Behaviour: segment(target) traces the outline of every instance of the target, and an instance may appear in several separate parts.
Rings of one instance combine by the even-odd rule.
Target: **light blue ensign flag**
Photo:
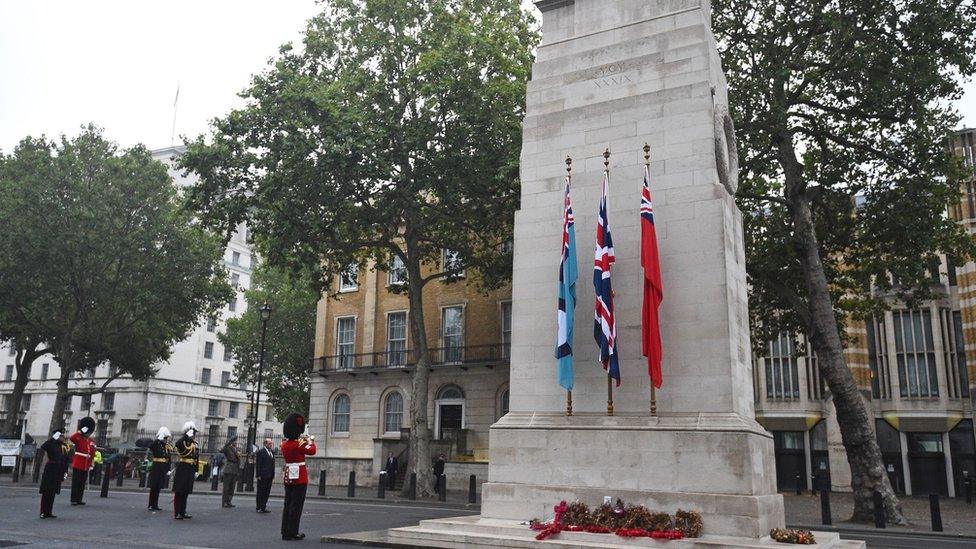
[[[568,391],[572,391],[574,382],[573,359],[573,338],[574,312],[576,301],[577,263],[574,220],[570,195],[570,184],[571,178],[567,176],[566,181],[561,257],[559,271],[558,308],[557,312],[558,328],[555,356],[557,360],[558,378],[559,384]]]

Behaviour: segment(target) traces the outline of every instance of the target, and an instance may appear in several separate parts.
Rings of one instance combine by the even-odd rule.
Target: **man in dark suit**
[[[434,464],[433,469],[434,474],[435,478],[435,492],[439,494],[441,477],[443,477],[444,473],[445,465],[445,454],[440,454]]]
[[[257,487],[256,496],[256,505],[258,513],[269,513],[266,507],[275,474],[275,457],[273,451],[273,444],[271,439],[265,439],[263,442],[264,447],[255,454],[256,466]]]
[[[398,465],[396,457],[390,452],[386,461],[385,469],[385,473],[387,485],[387,489],[393,490],[394,488]]]

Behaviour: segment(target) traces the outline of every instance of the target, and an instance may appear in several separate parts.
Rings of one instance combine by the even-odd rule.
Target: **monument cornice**
[[[563,7],[573,5],[575,4],[575,0],[536,0],[536,6],[540,11],[544,12]]]

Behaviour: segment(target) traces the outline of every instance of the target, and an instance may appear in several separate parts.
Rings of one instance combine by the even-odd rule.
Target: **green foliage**
[[[155,374],[154,364],[168,357],[170,346],[185,337],[202,317],[226,303],[232,294],[220,264],[222,251],[218,242],[203,231],[186,212],[164,165],[157,161],[141,146],[123,150],[105,139],[97,128],[88,126],[75,139],[24,138],[9,156],[0,157],[0,320],[4,332],[48,342],[57,358],[65,381],[72,373],[109,361],[120,374],[143,380]],[[66,383],[59,383],[59,396],[67,393]]]
[[[264,244],[260,250],[269,263],[298,272],[307,270],[324,290],[347,265],[372,259],[387,268],[397,254],[409,268],[414,261],[441,270],[441,249],[459,252],[458,268],[478,269],[478,281],[487,288],[496,287],[511,276],[511,257],[500,245],[510,239],[518,197],[518,167],[524,99],[537,34],[517,0],[336,0],[310,21],[301,46],[284,45],[278,58],[242,92],[248,106],[214,121],[212,140],[201,137],[190,143],[182,165],[200,174],[202,183],[191,194],[192,203],[208,224],[226,231],[245,218]]]
[[[947,205],[958,200],[958,165],[948,149],[948,138],[958,119],[950,103],[961,96],[959,76],[973,74],[976,9],[970,0],[907,0],[885,1],[798,0],[787,5],[775,0],[713,0],[714,25],[730,86],[730,101],[737,126],[742,165],[738,203],[745,213],[748,276],[752,291],[750,305],[758,342],[781,329],[809,332],[808,295],[802,262],[795,245],[797,204],[811,207],[822,260],[839,322],[849,314],[869,315],[885,307],[890,295],[911,303],[934,296],[927,267],[938,261],[938,252],[969,259],[976,251],[972,239],[946,215]],[[892,273],[899,284],[892,285],[887,274]],[[874,295],[863,291],[874,283]]]
[[[308,277],[293,279],[281,271],[268,267],[263,262],[254,273],[251,288],[246,293],[247,311],[239,317],[228,321],[226,331],[217,337],[232,352],[235,359],[234,378],[256,388],[258,379],[262,326],[260,309],[266,303],[273,309],[267,324],[265,362],[262,378],[262,391],[279,419],[298,411],[308,417],[309,401],[309,376],[312,366],[315,332],[315,315],[318,295]]]

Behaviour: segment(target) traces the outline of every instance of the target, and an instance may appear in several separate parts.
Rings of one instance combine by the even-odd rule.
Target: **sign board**
[[[21,452],[22,458],[27,459],[34,459],[36,455],[37,445],[29,443],[23,445]]]
[[[0,456],[15,456],[19,454],[21,446],[21,443],[19,439],[0,439]]]
[[[14,455],[3,455],[0,461],[0,467],[12,467],[16,466],[17,462],[17,457]]]

